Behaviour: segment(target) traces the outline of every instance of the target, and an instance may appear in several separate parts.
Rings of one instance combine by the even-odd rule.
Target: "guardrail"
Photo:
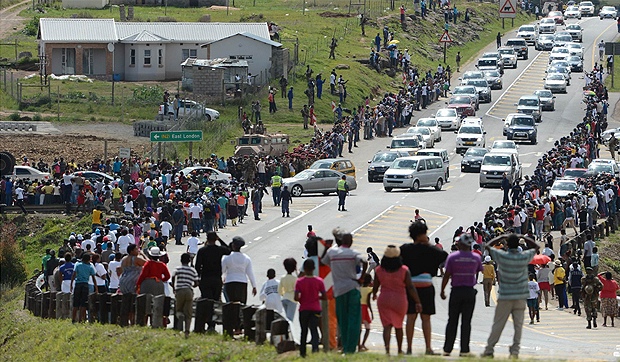
[[[46,205],[24,205],[24,207],[28,213],[61,213],[67,210],[67,204],[48,204]],[[0,214],[9,213],[23,213],[20,207],[14,205],[12,206],[8,206],[5,204],[0,204]]]
[[[267,339],[267,334],[270,334],[270,343],[276,346],[279,352],[289,351],[297,348],[290,333],[289,321],[276,311],[235,303],[225,303],[208,299],[199,299],[194,301],[194,333],[204,333],[207,322],[212,321],[222,326],[224,334],[234,336],[236,330],[242,330],[244,338],[262,345]],[[126,294],[94,293],[89,295],[88,312],[88,323],[114,324],[126,327],[130,325],[129,313],[135,313],[135,325],[144,326],[148,325],[147,318],[153,328],[169,327],[164,324],[164,317],[168,317],[174,309],[175,299],[164,295],[154,296],[150,294]],[[37,286],[36,281],[39,275],[35,275],[26,283],[25,292],[24,308],[32,312],[34,316],[49,319],[70,319],[72,310],[72,294],[52,291],[42,292]],[[173,313],[173,327],[180,330],[183,325],[180,317]]]

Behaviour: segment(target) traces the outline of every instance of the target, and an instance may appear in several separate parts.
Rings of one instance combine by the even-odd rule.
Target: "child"
[[[200,243],[200,241],[198,237],[198,232],[196,231],[192,231],[191,236],[187,241],[187,248],[186,252],[189,253],[190,257],[191,264],[192,268],[194,266],[193,262],[196,255],[198,251],[198,246]]]
[[[267,272],[267,276],[268,280],[263,285],[259,294],[260,300],[264,302],[266,308],[271,310],[275,310],[281,313],[282,311],[282,303],[280,295],[278,291],[279,287],[279,282],[275,279],[276,273],[274,269],[270,268]]]
[[[303,265],[305,276],[298,279],[295,285],[295,293],[294,300],[300,303],[299,314],[299,318],[301,327],[300,354],[303,358],[306,356],[306,342],[308,330],[310,330],[311,335],[312,353],[319,352],[319,346],[318,325],[321,312],[321,305],[318,299],[326,300],[327,296],[323,279],[318,277],[314,277],[313,273],[315,269],[315,264],[313,260],[307,259]]]
[[[196,271],[193,267],[189,266],[191,258],[189,253],[183,253],[181,256],[181,261],[182,265],[176,268],[172,280],[172,287],[175,294],[175,316],[181,320],[178,326],[183,331],[183,320],[185,323],[185,338],[188,338],[189,334],[193,311],[193,288],[198,286],[200,279]]]
[[[282,305],[287,318],[291,321],[293,321],[297,304],[294,299],[294,291],[295,285],[297,278],[294,274],[297,268],[297,261],[293,258],[286,258],[283,263],[285,269],[287,273],[287,275],[281,278],[278,290],[280,295],[282,296]]]
[[[594,274],[594,275],[598,275],[599,263],[599,258],[598,249],[597,247],[593,247],[593,249],[591,257],[591,266],[593,270]]]
[[[86,321],[86,309],[88,305],[89,285],[89,278],[92,278],[93,285],[97,285],[95,277],[96,273],[95,269],[90,262],[91,258],[90,253],[84,253],[81,258],[82,262],[75,265],[72,277],[70,290],[73,295],[73,307],[72,320],[75,324],[77,313],[79,307],[80,311],[78,322]]]
[[[361,289],[361,297],[362,319],[362,324],[365,329],[365,333],[362,342],[359,346],[359,351],[367,351],[365,344],[369,336],[371,323],[374,318],[373,312],[371,306],[370,299],[370,295],[372,291],[372,278],[370,274],[365,274],[363,285]]]
[[[536,316],[537,322],[540,322],[538,311],[538,300],[540,292],[539,284],[535,280],[535,274],[529,274],[529,280],[528,285],[529,293],[529,297],[527,300],[527,305],[529,310],[530,320],[530,324],[534,324],[534,320]]]

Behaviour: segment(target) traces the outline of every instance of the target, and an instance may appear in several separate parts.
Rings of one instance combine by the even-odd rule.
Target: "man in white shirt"
[[[194,264],[193,262],[198,250],[198,245],[201,244],[196,231],[192,231],[191,236],[187,241],[187,253],[189,253],[191,261],[191,265],[193,268]]]
[[[190,206],[189,211],[192,223],[192,228],[197,234],[198,237],[200,232],[201,226],[201,214],[202,208],[200,204],[195,202],[193,202]]]
[[[150,183],[151,182],[146,182],[146,185],[143,192],[146,197],[147,203],[147,207],[152,207],[152,198],[153,200],[152,194],[153,188]]]
[[[612,206],[612,202],[614,194],[614,193],[610,185],[606,185],[606,189],[604,194],[605,198],[607,212],[607,216],[609,216],[615,213],[615,211]]]
[[[267,183],[266,174],[266,166],[265,161],[261,158],[257,164],[257,169],[260,182],[264,185],[268,184]]]
[[[232,253],[226,256],[222,259],[222,271],[225,281],[224,288],[230,302],[239,302],[242,304],[247,304],[247,286],[248,278],[252,286],[252,295],[255,296],[257,292],[256,283],[253,272],[251,259],[239,250],[246,244],[242,237],[236,236],[231,243]]]
[[[120,261],[122,254],[117,252],[115,255],[110,256],[111,261],[109,263],[108,268],[108,272],[110,280],[109,287],[109,292],[113,294],[116,293],[119,287],[119,278],[118,269],[121,265]]]
[[[94,252],[96,244],[96,242],[91,238],[92,239],[88,239],[84,240],[81,244],[81,248],[84,250],[87,250],[87,245],[91,245],[90,250]],[[94,237],[97,237],[95,236],[97,235],[93,234]]]
[[[166,244],[170,236],[170,232],[172,231],[172,225],[167,221],[162,221],[160,225],[162,236],[163,239]]]
[[[595,248],[595,243],[592,239],[592,235],[588,234],[587,235],[588,240],[584,243],[583,253],[584,257],[584,266],[587,267],[591,267],[591,258],[593,251],[594,246]]]
[[[592,228],[594,223],[594,219],[598,205],[598,203],[596,195],[592,192],[591,191],[588,195],[588,199],[587,203],[588,207],[588,228]]]
[[[122,255],[126,255],[127,253],[127,248],[132,242],[133,236],[128,234],[128,232],[125,228],[121,231],[121,235],[118,239],[118,245],[119,251]]]
[[[553,256],[554,254],[553,250],[549,247],[549,244],[545,244],[545,247],[543,251],[542,250],[542,254],[547,256],[551,258],[552,254]]]

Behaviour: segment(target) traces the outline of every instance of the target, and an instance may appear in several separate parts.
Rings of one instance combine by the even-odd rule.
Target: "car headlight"
[[[482,173],[485,175],[489,174],[488,173],[488,171],[483,171]]]
[[[536,130],[529,130],[528,133],[533,134],[535,131]]]
[[[409,179],[413,178],[413,175],[406,175],[405,178]]]
[[[513,133],[515,131],[512,129],[508,128],[507,132],[509,133]]]
[[[478,143],[479,142],[482,141],[482,138],[477,138]]]
[[[370,171],[374,171],[375,169],[375,167],[373,166],[371,166],[367,169]]]
[[[535,114],[537,114],[541,113],[537,110],[536,110],[531,113]]]

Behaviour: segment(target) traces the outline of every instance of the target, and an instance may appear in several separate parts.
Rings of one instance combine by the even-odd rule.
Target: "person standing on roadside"
[[[225,273],[225,281],[224,288],[230,302],[239,302],[242,304],[247,304],[247,288],[248,278],[252,286],[252,295],[255,296],[257,294],[256,283],[253,272],[251,259],[248,256],[241,252],[241,248],[245,245],[244,239],[238,236],[233,238],[231,245],[232,253],[224,257],[221,262],[223,275]]]
[[[527,298],[529,298],[528,277],[528,266],[539,248],[535,241],[529,237],[513,234],[504,234],[493,239],[486,244],[486,248],[492,258],[498,265],[499,281],[497,304],[492,328],[488,339],[486,348],[480,357],[494,357],[494,348],[498,341],[508,319],[511,315],[515,331],[512,344],[509,349],[512,358],[518,358]],[[522,236],[529,249],[521,252],[519,242]],[[495,248],[500,242],[507,244],[508,251]]]
[[[435,314],[435,290],[432,281],[432,276],[437,274],[437,270],[442,263],[446,260],[448,253],[430,244],[427,234],[428,228],[426,224],[420,221],[415,221],[409,227],[409,234],[414,242],[401,245],[401,256],[404,265],[408,267],[412,277],[412,281],[417,292],[422,305],[422,309],[421,313],[417,311],[415,306],[416,301],[408,297],[408,304],[406,328],[406,336],[408,345],[407,354],[412,354],[412,344],[415,322],[419,314],[422,321],[422,328],[426,345],[426,354],[431,356],[435,354],[431,347],[431,323],[430,319],[431,315]]]
[[[492,288],[495,282],[496,275],[494,266],[491,257],[487,255],[484,260],[483,271],[483,285],[485,305],[486,307],[490,307],[490,296]]]
[[[200,248],[196,256],[196,261],[195,265],[196,271],[200,277],[199,288],[201,292],[201,298],[211,299],[217,301],[221,301],[222,285],[222,257],[232,254],[229,246],[224,243],[214,231],[208,231],[207,236],[206,245]],[[215,330],[215,321],[207,321],[209,331]],[[220,245],[215,245],[218,240]]]
[[[502,37],[500,32],[498,32],[496,38],[496,42],[497,48],[500,48],[501,46],[501,39]]]
[[[458,51],[456,57],[457,72],[460,72],[460,68],[461,58],[460,51]]]
[[[467,233],[463,233],[457,238],[458,250],[447,257],[445,265],[445,273],[442,282],[440,297],[446,300],[445,288],[451,278],[451,290],[449,303],[448,322],[446,328],[444,348],[444,356],[449,356],[452,351],[456,337],[459,318],[461,318],[461,345],[459,357],[472,357],[469,346],[471,330],[471,321],[475,305],[477,290],[473,288],[477,283],[478,273],[483,271],[481,260],[479,255],[470,251],[475,241],[471,234]]]

